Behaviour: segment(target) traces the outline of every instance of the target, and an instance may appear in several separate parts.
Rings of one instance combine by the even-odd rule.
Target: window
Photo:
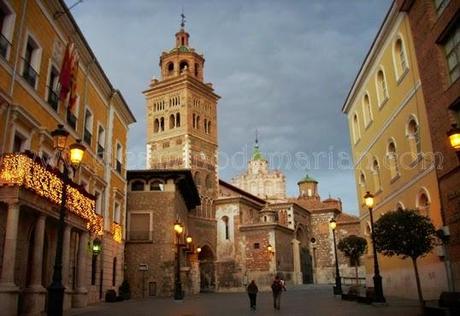
[[[144,191],[144,183],[145,182],[137,180],[139,181],[135,181],[131,183],[131,191]]]
[[[363,109],[365,120],[366,127],[371,123],[373,119],[371,107],[369,96],[366,94],[363,99]]]
[[[360,198],[364,197],[365,194],[367,190],[366,185],[366,181],[365,174],[362,172],[361,172],[359,180],[360,190]]]
[[[175,128],[175,117],[172,113],[169,118],[169,129],[171,129]]]
[[[199,64],[195,63],[195,76],[198,77],[199,73]]]
[[[208,134],[212,133],[211,132],[211,123],[212,122],[208,121],[208,126],[207,131],[208,129]]]
[[[180,127],[181,123],[180,120],[180,113],[176,113],[176,127]]]
[[[105,145],[105,131],[103,127],[99,125],[98,136],[97,155],[99,158],[103,158],[104,157]]]
[[[225,240],[229,240],[229,218],[227,216],[223,216],[225,217],[222,217],[222,221],[224,226],[224,234]]]
[[[434,3],[437,14],[440,15],[447,6],[450,1],[451,0],[434,0]]]
[[[180,64],[180,72],[183,73],[184,71],[188,71],[188,69],[189,67],[187,62],[185,61],[181,61]]]
[[[115,256],[113,259],[112,276],[112,286],[115,286],[116,284],[116,276],[117,272],[116,274],[117,264],[117,259]]]
[[[92,138],[93,122],[93,116],[89,109],[87,108],[85,111],[85,122],[83,139],[90,147],[91,145]]]
[[[0,1],[0,56],[6,59],[8,58],[11,46],[11,42],[13,34],[14,25],[15,19],[15,14],[11,7],[4,1]]]
[[[92,258],[91,273],[91,285],[96,285],[96,281],[97,267],[97,255],[93,254]]]
[[[26,144],[27,138],[23,135],[17,132],[16,132],[14,136],[13,143],[12,152],[23,152],[26,148]]]
[[[260,249],[260,243],[254,243],[254,249]]]
[[[200,186],[201,184],[200,173],[197,171],[195,174],[194,179],[196,186]]]
[[[374,190],[375,192],[379,192],[381,189],[381,184],[380,171],[380,167],[378,161],[375,159],[373,162],[372,170],[373,174],[374,186]]]
[[[117,142],[116,151],[116,171],[119,173],[121,173],[122,169],[122,146],[118,143]]]
[[[392,179],[396,178],[399,174],[397,158],[396,150],[396,146],[394,142],[390,141],[387,148],[387,157],[389,161],[390,174],[391,178]]]
[[[206,134],[208,133],[207,128],[207,119],[204,119],[204,130]]]
[[[398,38],[395,43],[393,55],[395,68],[395,72],[397,80],[401,80],[403,76],[406,72],[408,69],[407,57],[405,51],[403,43],[401,38]]]
[[[57,69],[54,65],[51,65],[47,90],[48,91],[47,102],[55,111],[57,111],[59,98],[57,93],[58,87],[58,83],[59,73]]]
[[[169,64],[168,62],[167,69],[168,75],[173,75],[174,73],[174,65],[171,61]]]
[[[160,131],[161,131],[163,132],[165,128],[164,117],[161,117],[160,120]]]
[[[353,117],[353,135],[354,143],[357,143],[360,138],[360,133],[358,117],[356,113],[355,113]]]
[[[163,191],[164,187],[162,182],[158,180],[153,180],[150,184],[150,191]]]
[[[417,159],[418,156],[421,152],[421,145],[420,138],[419,127],[416,120],[412,117],[409,121],[407,127],[407,135],[410,149],[413,160]]]
[[[73,111],[68,108],[67,109],[67,123],[75,130],[76,130],[77,122],[77,118]]]
[[[209,175],[207,175],[205,180],[205,184],[207,189],[211,189],[212,187],[212,183],[211,176]]]
[[[384,74],[382,70],[379,70],[378,74],[377,75],[377,92],[379,103],[380,106],[384,104],[388,98],[388,94],[387,85]]]
[[[196,119],[196,128],[199,129],[200,129],[200,116],[198,115]]]
[[[154,132],[157,133],[159,132],[159,121],[160,120],[156,119],[154,121]]]
[[[37,84],[38,76],[38,71],[40,64],[41,54],[41,50],[37,42],[32,39],[33,38],[28,35],[23,58],[23,62],[22,77],[35,89]]]
[[[430,207],[430,200],[429,195],[427,190],[423,188],[424,189],[421,189],[417,197],[416,203],[416,207],[422,215],[427,216],[429,215]]]
[[[455,82],[460,76],[460,22],[457,22],[455,26],[448,36],[445,42],[444,47],[447,63],[450,80],[451,83]]]
[[[192,116],[193,121],[192,124],[193,128],[196,128],[196,116],[194,113]]]
[[[96,204],[96,213],[100,215],[102,214],[102,196],[101,192],[97,191],[95,191],[94,196],[95,194]]]
[[[114,206],[113,221],[116,223],[120,223],[121,219],[120,203],[116,202],[115,202]]]

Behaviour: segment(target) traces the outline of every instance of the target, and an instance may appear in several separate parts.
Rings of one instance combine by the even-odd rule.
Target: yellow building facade
[[[373,286],[372,277],[374,275],[370,231],[369,211],[365,205],[363,197],[367,190],[375,195],[374,222],[386,212],[402,208],[418,209],[421,214],[429,216],[437,229],[442,227],[439,193],[436,176],[436,156],[433,152],[421,86],[408,18],[403,12],[399,12],[393,4],[374,41],[363,63],[348,95],[342,110],[347,115],[360,211],[361,232],[367,237],[369,248],[366,256],[367,286]],[[417,298],[415,277],[411,260],[394,257],[390,258],[378,255],[383,281],[384,295]],[[418,261],[423,292],[426,299],[438,298],[441,291],[445,290],[447,281],[441,252],[438,248]]]
[[[107,289],[117,289],[123,280],[123,263],[126,193],[126,157],[128,127],[135,119],[121,93],[113,87],[96,58],[64,2],[60,0],[0,0],[1,27],[0,50],[0,155],[4,158],[7,154],[29,151],[41,160],[43,166],[55,164],[55,153],[50,132],[60,124],[70,133],[68,145],[80,138],[87,149],[81,166],[71,177],[73,182],[81,186],[82,192],[95,201],[95,214],[103,218],[103,228],[101,234],[89,234],[81,218],[68,216],[64,235],[63,279],[66,290],[64,307],[81,306],[102,300]],[[29,203],[23,195],[20,186],[12,198],[10,183],[0,182],[0,241],[10,240],[0,251],[0,308],[9,315],[25,313],[37,314],[45,310],[46,287],[50,285],[55,254],[58,208],[45,201]],[[58,80],[66,46],[69,41],[74,43],[80,57],[77,84],[78,102],[71,113],[59,98]],[[102,240],[102,252],[96,256],[91,253],[90,242],[96,238]],[[12,263],[16,267],[12,272],[4,267]]]

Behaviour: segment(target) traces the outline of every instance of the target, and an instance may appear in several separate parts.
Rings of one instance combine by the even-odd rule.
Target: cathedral
[[[153,78],[144,92],[147,110],[147,169],[128,171],[126,266],[126,278],[130,282],[134,296],[169,296],[173,293],[176,274],[180,276],[183,291],[190,293],[209,291],[242,291],[249,280],[255,280],[260,288],[268,288],[274,276],[279,275],[290,284],[315,283],[331,283],[334,279],[334,254],[329,220],[336,218],[338,239],[350,234],[359,234],[359,218],[343,213],[340,199],[321,199],[318,193],[318,182],[307,175],[298,182],[299,194],[295,197],[286,196],[286,177],[281,171],[271,170],[256,141],[247,171],[227,182],[218,177],[218,136],[217,108],[219,97],[215,92],[212,84],[205,81],[205,58],[189,45],[190,36],[182,22],[180,30],[175,34],[175,46],[159,56],[160,78]],[[354,275],[345,258],[339,257],[342,275]],[[178,222],[184,229],[184,233],[176,234],[173,229]]]

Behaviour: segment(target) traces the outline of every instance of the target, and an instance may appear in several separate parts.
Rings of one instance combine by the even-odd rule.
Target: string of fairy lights
[[[114,241],[121,243],[122,241],[122,226],[116,223],[113,223],[112,226],[112,233]]]
[[[14,153],[6,154],[2,157],[0,167],[0,184],[4,183],[10,185],[15,185],[22,186],[30,190],[56,204],[60,204],[63,190],[63,182],[58,175],[48,170],[42,165],[36,162],[30,157],[24,154]],[[103,217],[95,213],[95,201],[81,192],[77,187],[72,184],[67,184],[67,192],[66,209],[87,221],[87,229],[92,233],[96,235],[103,235]],[[118,237],[121,243],[121,226],[117,231]]]

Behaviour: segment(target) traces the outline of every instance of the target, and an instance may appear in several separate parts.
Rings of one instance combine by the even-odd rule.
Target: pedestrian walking
[[[247,290],[250,301],[250,306],[251,310],[256,310],[256,301],[258,290],[258,288],[254,280],[253,279],[249,285],[248,284]]]
[[[273,295],[274,305],[274,309],[280,310],[280,306],[281,294],[283,290],[286,290],[286,287],[284,285],[284,281],[279,278],[281,277],[277,276],[276,276],[271,286]]]

